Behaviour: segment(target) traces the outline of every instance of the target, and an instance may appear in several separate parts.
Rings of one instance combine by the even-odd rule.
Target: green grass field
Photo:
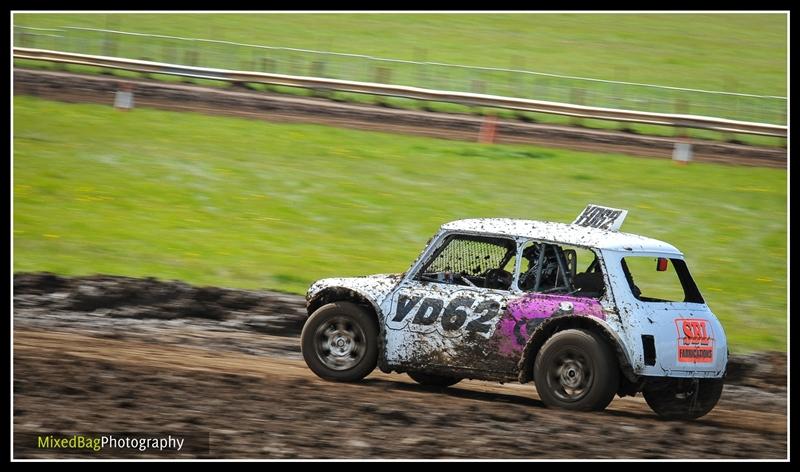
[[[248,288],[268,288],[302,293],[315,278],[404,271],[443,222],[466,217],[513,217],[570,222],[588,201],[631,210],[623,230],[665,240],[682,249],[710,306],[721,317],[731,337],[732,350],[786,349],[787,281],[787,173],[782,170],[705,164],[677,165],[668,160],[585,153],[530,146],[488,145],[306,125],[275,124],[252,120],[138,109],[126,113],[99,105],[72,105],[19,96],[14,98],[14,270],[80,274],[101,273],[181,279],[192,283]]]
[[[365,54],[392,58],[496,67],[515,67],[545,72],[718,90],[734,86],[741,92],[781,95],[786,93],[787,41],[786,14],[402,14],[15,14],[14,25],[51,28],[62,26],[78,26],[233,41],[247,43]]]
[[[674,86],[783,96],[786,92],[787,30],[786,14],[301,14],[16,14],[14,25],[41,28],[76,26],[354,53],[401,59],[532,70],[560,74]],[[72,30],[63,38],[52,38],[45,32],[28,31],[14,40],[22,46],[187,63],[201,66],[265,71],[296,75],[323,75],[346,80],[378,81],[448,90],[468,91],[666,113],[688,113],[757,122],[786,123],[785,101],[687,92],[471,70],[368,61],[360,59],[271,50],[256,50],[216,44],[179,42],[135,36],[118,36]],[[768,146],[786,146],[786,139],[690,130],[691,137]],[[401,108],[419,109],[425,102],[335,92],[331,98],[348,101],[392,103]],[[576,124],[572,118],[551,115],[500,111],[500,115],[555,124]],[[633,132],[651,135],[674,135],[674,129],[641,124],[623,126]],[[427,104],[430,109],[485,114],[485,109],[449,104]],[[612,121],[582,120],[584,126],[596,128],[620,128],[624,125]],[[310,90],[271,86],[267,89],[281,93],[310,94]],[[16,67],[55,67],[45,62],[16,60]],[[67,70],[97,73],[97,68],[69,65]],[[379,68],[386,68],[391,74],[379,75]],[[158,76],[162,80],[181,80],[176,77]],[[131,76],[123,71],[114,71],[116,75]]]

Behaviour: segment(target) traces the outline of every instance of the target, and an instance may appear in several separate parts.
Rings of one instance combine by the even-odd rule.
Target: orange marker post
[[[479,134],[479,143],[490,144],[494,143],[495,138],[496,134],[497,120],[496,116],[490,114],[485,116]]]

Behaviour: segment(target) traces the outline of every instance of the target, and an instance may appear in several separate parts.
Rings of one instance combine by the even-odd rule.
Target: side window
[[[620,263],[633,295],[638,299],[647,302],[663,302],[680,301],[696,303],[703,303],[704,301],[683,260],[679,259],[671,259],[641,256],[624,257]]]
[[[567,294],[584,297],[601,298],[605,292],[605,285],[601,266],[594,252],[588,249],[540,242],[529,242],[523,247],[522,262],[520,269],[519,288],[524,291],[544,293]]]
[[[475,287],[505,290],[509,290],[513,279],[513,269],[515,264],[516,250],[516,243],[510,239],[479,236],[457,235],[451,235],[423,266],[415,278],[420,281],[436,282]]]
[[[606,290],[605,281],[600,260],[594,252],[588,249],[580,248],[575,248],[576,257],[579,262],[577,266],[577,270],[573,277],[573,287],[577,290],[574,295],[583,297],[602,298],[605,294]]]

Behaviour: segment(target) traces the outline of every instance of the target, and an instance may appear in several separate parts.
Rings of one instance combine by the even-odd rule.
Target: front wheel
[[[546,406],[574,410],[603,410],[613,399],[619,385],[619,369],[614,355],[606,342],[587,330],[569,329],[555,333],[545,342],[537,356],[534,365],[534,379],[538,394]]]
[[[313,313],[306,322],[301,333],[301,348],[304,359],[311,370],[322,379],[345,382],[351,382],[361,380],[376,368],[378,351],[377,342],[377,326],[375,318],[358,305],[348,302],[335,302],[324,305]]]
[[[643,397],[652,410],[660,416],[666,419],[696,419],[708,414],[715,406],[721,397],[724,383],[723,379],[665,379],[659,381],[655,381],[643,390]]]
[[[437,375],[411,371],[407,373],[413,380],[422,385],[440,387],[448,387],[457,383],[462,379],[456,377]]]

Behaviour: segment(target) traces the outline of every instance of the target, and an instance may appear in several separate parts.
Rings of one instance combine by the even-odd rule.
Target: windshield
[[[622,268],[632,293],[639,300],[649,302],[678,302],[705,303],[689,272],[684,260],[676,258],[661,258],[649,256],[629,256],[621,260]]]

